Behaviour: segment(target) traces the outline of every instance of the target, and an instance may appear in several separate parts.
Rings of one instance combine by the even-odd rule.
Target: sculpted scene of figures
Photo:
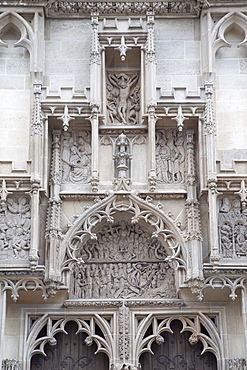
[[[61,140],[62,144],[62,150],[61,154],[62,164],[62,183],[87,183],[90,181],[91,169],[91,141],[90,132],[87,130],[79,130],[75,133],[68,132],[63,132]]]
[[[108,73],[107,76],[106,86],[107,106],[108,119],[109,123],[121,123],[127,125],[134,125],[138,123],[140,107],[140,97],[139,74],[137,73],[131,75],[122,72],[120,73]]]
[[[184,136],[183,132],[178,131],[175,129],[171,129],[167,130],[156,130],[156,167],[157,179],[158,183],[184,183],[185,179],[185,143]]]
[[[13,258],[16,259],[28,259],[28,252],[30,248],[31,226],[31,209],[28,197],[23,196],[19,197],[8,196],[5,204],[1,204],[0,215],[0,258],[3,259]]]
[[[158,241],[153,241],[150,234],[143,230],[138,223],[133,225],[122,220],[117,224],[104,226],[101,231],[97,233],[97,240],[89,240],[84,246],[79,246],[78,251],[78,258],[80,257],[86,262],[82,266],[74,265],[71,290],[73,297],[80,298],[102,298],[161,297],[171,298],[175,296],[174,279],[174,270],[164,261],[167,255],[164,246]],[[74,248],[78,247],[74,241]]]
[[[247,256],[247,216],[241,212],[241,203],[239,197],[233,198],[225,197],[220,199],[219,216],[219,227],[220,247],[222,256],[226,258],[230,258],[234,256]]]
[[[145,298],[176,298],[176,293],[174,275],[173,269],[165,262],[152,263],[144,262],[122,262],[120,263],[97,263],[85,264],[81,266],[75,265],[73,271],[72,281],[70,293],[70,298],[88,299],[93,298],[136,298],[140,297]]]
[[[133,225],[123,220],[116,224],[104,226],[97,234],[97,240],[89,240],[84,245],[79,247],[77,257],[89,262],[108,261],[149,261],[164,260],[167,256],[165,248],[158,239],[154,240],[151,238],[151,234],[142,229],[138,223]],[[77,248],[77,239],[71,242],[74,244],[73,248]],[[170,245],[173,243],[173,239],[170,240]]]

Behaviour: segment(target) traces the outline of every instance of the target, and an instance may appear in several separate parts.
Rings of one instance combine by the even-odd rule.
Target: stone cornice
[[[191,16],[195,17],[199,16],[201,10],[209,5],[207,0],[184,0],[162,1],[154,1],[150,0],[142,1],[137,1],[131,0],[127,2],[123,0],[106,2],[107,1],[96,1],[98,0],[90,1],[69,1],[51,0],[47,1],[41,0],[9,0],[5,1],[0,1],[0,6],[41,6],[45,7],[47,17],[54,17],[60,16],[71,17],[83,17],[92,13],[97,13],[100,15],[144,15],[148,12],[151,12],[157,15],[168,16]]]

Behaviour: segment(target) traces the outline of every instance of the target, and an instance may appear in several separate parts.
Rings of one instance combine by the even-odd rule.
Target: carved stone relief
[[[14,359],[6,359],[2,361],[2,370],[21,370],[21,367],[20,362]]]
[[[120,134],[116,140],[115,145],[115,153],[113,157],[115,162],[115,175],[117,179],[124,178],[130,178],[130,162],[132,158],[132,156],[130,152],[130,142],[124,133]]]
[[[107,119],[109,123],[121,123],[125,125],[132,125],[138,124],[140,107],[140,95],[139,76],[138,72],[132,75],[121,72],[122,73],[108,73],[107,76],[106,94],[107,96],[107,109],[108,117]]]
[[[219,210],[219,226],[220,248],[220,252],[223,258],[230,258],[234,256],[242,257],[241,256],[247,257],[247,215],[242,212],[240,198],[237,197],[233,198],[228,197],[224,197],[220,199]]]
[[[72,132],[68,131],[63,133],[61,138],[62,144],[62,150],[61,154],[62,164],[62,183],[71,183],[75,184],[80,183],[89,183],[91,174],[91,136],[89,130],[77,130],[76,132]]]
[[[27,259],[29,254],[30,244],[31,230],[30,232],[31,224],[31,212],[30,201],[28,197],[24,196],[17,197],[13,196],[8,196],[6,202],[1,203],[0,214],[0,258],[3,259]]]
[[[240,358],[233,358],[235,359],[230,359],[226,360],[226,370],[237,370],[241,369],[242,370],[246,370],[247,368],[247,363],[246,359]]]
[[[77,251],[77,259],[82,258],[86,264],[74,264],[71,286],[71,298],[79,298],[83,299],[92,298],[131,298],[135,297],[152,298],[176,298],[176,293],[174,275],[174,271],[165,260],[167,256],[164,246],[157,240],[153,240],[150,234],[142,229],[138,223],[134,225],[123,221],[110,225],[105,225],[97,234],[97,239],[87,241],[84,245],[80,245],[80,241],[76,237],[72,240],[73,246]]]
[[[157,183],[184,183],[185,179],[185,141],[183,132],[178,131],[173,129],[167,130],[156,130],[156,163]]]

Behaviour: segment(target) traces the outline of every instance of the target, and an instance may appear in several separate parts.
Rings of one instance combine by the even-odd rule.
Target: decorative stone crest
[[[156,130],[156,161],[157,183],[184,183],[185,179],[185,145],[184,134],[172,129],[167,130]]]
[[[90,132],[87,130],[79,130],[75,132],[64,132],[61,137],[62,145],[61,151],[62,169],[62,183],[70,183],[74,184],[81,183],[81,184],[90,182],[91,168],[91,143]]]
[[[112,225],[105,225],[97,234],[97,240],[88,240],[83,246],[75,235],[71,242],[72,247],[76,252],[77,260],[81,259],[85,261],[85,264],[74,264],[71,282],[71,298],[119,298],[132,298],[136,297],[151,298],[176,298],[176,293],[174,275],[174,271],[165,260],[167,256],[165,248],[159,241],[151,238],[151,235],[137,224],[133,225],[123,220]]]
[[[223,258],[242,257],[240,256],[247,257],[247,215],[242,212],[241,203],[239,197],[232,198],[228,197],[223,197],[219,202],[219,226],[220,248],[220,252]]]
[[[29,254],[31,233],[30,229],[31,227],[31,210],[30,201],[27,196],[7,196],[6,203],[1,205],[0,214],[0,255],[2,260],[11,259],[27,259]]]
[[[106,87],[107,93],[107,105],[108,119],[109,123],[120,123],[126,125],[139,124],[140,99],[139,72],[132,75],[122,72],[120,73],[107,73],[107,83]]]

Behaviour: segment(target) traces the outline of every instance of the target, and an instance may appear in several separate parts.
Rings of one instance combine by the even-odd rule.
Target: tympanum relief
[[[139,73],[132,74],[122,73],[107,73],[106,90],[108,123],[120,123],[126,125],[133,125],[138,124],[140,107],[140,94],[139,77]]]
[[[156,130],[156,165],[157,183],[184,183],[185,179],[185,144],[184,133],[173,129],[166,130]]]
[[[91,141],[90,132],[87,130],[79,130],[74,132],[63,132],[61,140],[62,142],[62,151],[61,155],[62,163],[62,183],[71,183],[75,184],[80,183],[84,184],[90,182],[91,168]]]
[[[240,257],[242,256],[247,257],[247,215],[242,212],[240,198],[237,197],[233,198],[228,197],[224,197],[220,199],[219,210],[219,227],[220,245],[220,249],[222,257],[229,258],[236,256]]]
[[[0,259],[27,259],[30,247],[31,227],[31,212],[30,201],[28,197],[24,196],[17,197],[13,196],[8,196],[5,202],[1,202],[0,219]]]
[[[88,240],[84,245],[78,246],[76,237],[72,242],[77,250],[77,258],[82,258],[86,264],[75,264],[73,270],[71,292],[71,298],[133,298],[137,297],[154,298],[175,298],[176,294],[174,276],[174,270],[164,261],[167,256],[164,246],[157,240],[152,240],[151,235],[141,228],[139,224],[131,224],[122,220],[112,225],[105,225],[97,234],[97,240]]]

